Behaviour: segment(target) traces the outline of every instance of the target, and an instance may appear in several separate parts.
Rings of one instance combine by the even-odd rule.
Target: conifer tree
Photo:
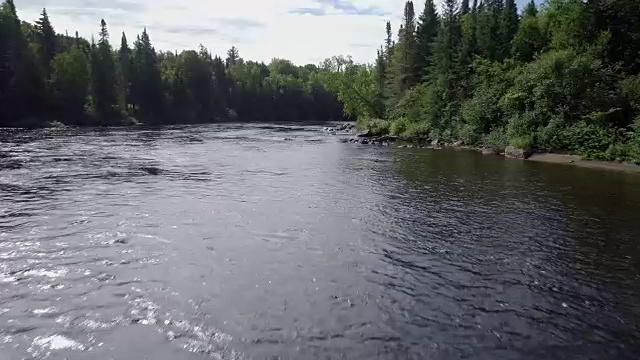
[[[131,103],[131,91],[132,69],[132,56],[125,33],[123,32],[121,40],[121,45],[118,54],[119,73],[121,98],[126,110]]]
[[[39,47],[39,54],[44,69],[47,76],[50,76],[50,65],[56,53],[56,35],[47,13],[46,9],[43,9],[40,19],[35,24],[35,28],[37,32],[37,39]]]
[[[505,0],[501,21],[501,28],[500,33],[501,37],[500,52],[503,58],[507,58],[511,52],[511,44],[514,37],[518,30],[518,24],[519,20],[517,7],[514,0]]]
[[[439,21],[434,2],[433,0],[426,0],[424,9],[419,18],[416,35],[416,53],[417,55],[416,64],[418,68],[418,74],[421,79],[427,76],[432,66],[433,49],[439,27]]]
[[[113,107],[117,105],[117,80],[115,63],[112,48],[109,42],[109,34],[106,23],[103,18],[102,22],[97,45],[93,41],[91,52],[92,88],[92,95],[93,105],[96,112],[101,118],[103,122],[108,122],[113,120],[116,115]]]

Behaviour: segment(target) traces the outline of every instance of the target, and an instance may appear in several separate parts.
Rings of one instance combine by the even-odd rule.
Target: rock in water
[[[438,139],[434,139],[431,143],[431,145],[436,147],[439,146],[439,141]]]
[[[482,150],[482,154],[485,155],[496,155],[497,153],[497,151],[491,148],[483,148]]]
[[[510,146],[505,149],[505,156],[510,158],[523,159],[527,159],[532,156],[533,152],[531,149],[519,149],[512,146]]]
[[[368,130],[367,131],[359,133],[356,135],[357,137],[362,138],[370,137],[371,136],[371,132],[372,131]]]

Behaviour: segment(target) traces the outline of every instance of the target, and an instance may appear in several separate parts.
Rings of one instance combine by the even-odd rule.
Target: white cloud
[[[146,25],[156,49],[171,50],[196,49],[201,43],[215,54],[223,55],[234,44],[245,59],[268,61],[274,57],[287,58],[299,64],[320,62],[323,58],[341,54],[351,54],[356,61],[369,62],[373,61],[377,49],[382,43],[385,36],[385,22],[391,19],[395,32],[402,16],[404,0],[340,0],[350,3],[358,9],[369,10],[369,14],[347,14],[329,5],[329,0],[186,0],[180,2],[166,0],[16,0],[20,18],[29,21],[35,21],[45,6],[57,32],[73,34],[76,30],[85,38],[98,33],[100,19],[104,18],[108,25],[114,47],[119,46],[121,32],[125,31],[131,43]],[[292,12],[299,8],[320,9],[325,12],[324,17]],[[416,2],[416,13],[422,10],[421,0]]]

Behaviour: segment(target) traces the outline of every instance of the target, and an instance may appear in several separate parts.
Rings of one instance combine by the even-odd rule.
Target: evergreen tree
[[[433,65],[432,60],[434,43],[436,39],[439,27],[439,20],[436,12],[435,5],[433,0],[426,0],[424,9],[419,19],[416,36],[417,57],[416,62],[419,72],[420,77],[428,76],[429,70]]]
[[[135,97],[134,101],[137,107],[137,114],[142,119],[152,123],[162,121],[163,111],[163,100],[161,75],[157,56],[156,52],[152,45],[146,27],[143,32],[134,44],[133,65],[135,69],[136,76],[134,77],[131,85],[134,90]]]
[[[463,15],[469,13],[469,0],[461,0],[460,9],[460,14]],[[477,0],[473,0],[475,1]]]
[[[126,34],[123,32],[121,40],[121,45],[118,54],[119,75],[122,103],[124,104],[124,108],[127,109],[132,102],[131,95],[131,85],[133,65],[132,54],[127,41]]]
[[[43,68],[49,78],[51,72],[50,65],[56,53],[56,43],[57,41],[55,32],[47,14],[46,9],[43,9],[40,19],[35,24],[35,28],[37,32],[37,39],[39,47],[39,54]]]
[[[519,20],[517,7],[514,0],[505,0],[502,14],[500,35],[501,35],[500,55],[504,58],[509,56],[511,52],[511,45],[514,37],[518,30]]]
[[[232,46],[227,52],[226,67],[229,68],[237,64],[237,63],[239,59],[239,54],[238,49],[234,46]]]
[[[115,63],[112,48],[109,42],[109,35],[106,22],[102,19],[101,24],[101,28],[97,45],[93,41],[91,50],[92,94],[92,98],[94,109],[105,124],[113,121],[117,115],[113,108],[117,105],[117,80]]]
[[[441,89],[443,94],[445,103],[449,105],[449,110],[445,112],[441,126],[448,126],[452,123],[455,110],[452,109],[456,106],[456,95],[460,90],[456,81],[459,75],[458,53],[460,44],[460,26],[457,0],[445,0],[443,8],[442,18],[437,40],[436,46],[434,50],[434,71],[436,71],[438,78],[438,85]]]
[[[477,37],[478,51],[480,55],[492,61],[497,61],[502,60],[502,45],[501,34],[502,0],[488,0],[480,6],[477,16]]]
[[[537,9],[533,0],[525,7],[525,8],[517,31],[512,42],[512,54],[515,59],[525,62],[529,62],[533,60],[535,55],[543,50],[543,48],[546,42],[545,37],[541,29],[538,17],[537,16]]]
[[[385,50],[385,54],[387,63],[391,62],[392,53],[394,44],[393,43],[391,22],[387,21],[386,25],[386,29]]]

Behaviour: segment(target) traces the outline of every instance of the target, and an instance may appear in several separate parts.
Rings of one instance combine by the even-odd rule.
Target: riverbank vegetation
[[[55,121],[71,125],[101,125],[189,123],[223,121],[268,121],[340,120],[344,118],[343,106],[334,93],[322,85],[329,82],[328,70],[316,65],[296,66],[285,59],[273,59],[269,64],[243,60],[235,47],[230,49],[225,58],[212,55],[205,47],[180,53],[156,51],[146,28],[131,43],[123,33],[118,47],[114,48],[106,22],[102,20],[97,38],[88,40],[75,36],[57,34],[45,9],[40,19],[34,24],[20,21],[14,1],[5,0],[0,7],[0,126],[32,127]]]
[[[454,141],[503,150],[508,146],[545,150],[562,150],[597,159],[640,161],[640,2],[633,0],[548,0],[539,7],[532,1],[519,13],[513,0],[445,0],[439,13],[433,0],[426,0],[424,12],[415,15],[413,1],[406,2],[403,21],[394,40],[391,24],[387,23],[385,40],[379,51],[374,66],[364,67],[366,74],[353,75],[349,81],[357,87],[370,89],[366,101],[341,95],[347,112],[357,117],[360,127],[374,133]]]

